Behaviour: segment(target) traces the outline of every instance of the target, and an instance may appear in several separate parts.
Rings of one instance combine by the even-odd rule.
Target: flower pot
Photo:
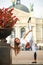
[[[4,39],[11,34],[12,28],[1,28],[0,31],[0,39]]]

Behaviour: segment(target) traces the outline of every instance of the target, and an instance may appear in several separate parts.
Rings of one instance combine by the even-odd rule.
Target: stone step
[[[16,57],[13,50],[12,55],[12,64],[32,64],[32,63],[34,60],[33,55],[34,57],[34,52],[32,51],[20,51],[18,55]],[[43,64],[43,51],[37,51],[37,63],[35,64]]]

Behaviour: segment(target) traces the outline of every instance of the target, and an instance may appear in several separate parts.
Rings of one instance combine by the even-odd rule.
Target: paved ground
[[[34,55],[33,51],[20,51],[18,55],[16,57],[15,55],[13,49],[12,52],[12,64],[32,64],[33,59],[34,61],[33,56]],[[43,64],[43,51],[37,51],[37,64]]]

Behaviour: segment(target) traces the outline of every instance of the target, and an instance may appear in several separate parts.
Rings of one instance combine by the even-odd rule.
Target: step
[[[34,57],[34,52],[32,51],[20,51],[18,55],[16,57],[13,50],[12,55],[12,64],[32,64],[32,63],[34,60],[33,55]],[[43,51],[37,51],[37,63],[35,64],[43,64]]]

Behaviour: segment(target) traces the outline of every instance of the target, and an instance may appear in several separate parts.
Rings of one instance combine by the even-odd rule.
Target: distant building
[[[14,27],[14,37],[18,37],[21,38],[28,30],[28,23],[27,22],[30,16],[32,18],[31,21],[31,22],[33,33],[34,42],[37,43],[43,43],[43,19],[41,18],[36,18],[34,17],[34,13],[33,12],[29,12],[28,8],[20,3],[20,0],[16,0],[16,4],[14,4],[15,2],[13,0],[13,6],[10,7],[14,7],[14,9],[13,14],[14,14],[18,17],[20,21],[17,21],[17,22]]]

